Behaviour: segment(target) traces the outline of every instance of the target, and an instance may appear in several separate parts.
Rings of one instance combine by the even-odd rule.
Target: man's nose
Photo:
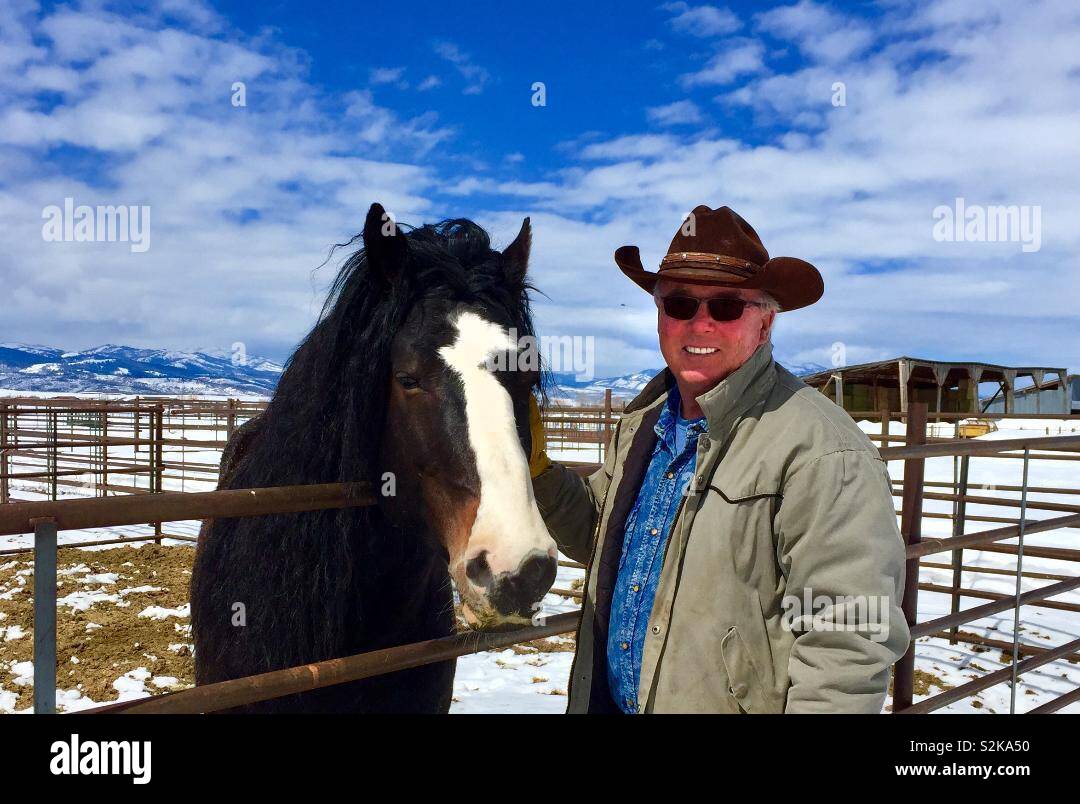
[[[698,331],[707,331],[711,330],[715,327],[715,323],[708,309],[708,305],[706,301],[702,300],[693,318],[690,322],[691,327]]]

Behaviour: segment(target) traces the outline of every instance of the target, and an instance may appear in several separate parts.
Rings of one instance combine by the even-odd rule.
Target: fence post
[[[56,588],[57,566],[57,523],[53,517],[30,520],[34,527],[34,596],[33,643],[34,714],[54,714],[56,707]]]
[[[954,509],[954,516],[952,532],[953,537],[964,535],[966,522],[966,497],[968,490],[969,462],[970,455],[961,456],[958,484],[956,491],[957,500]],[[953,571],[950,614],[956,614],[960,610],[963,557],[964,550],[962,547],[952,552],[952,567]],[[950,631],[950,644],[956,644],[959,626],[954,626]]]
[[[156,407],[156,421],[154,434],[155,440],[155,465],[154,490],[159,493],[163,491],[163,422],[164,406],[159,403]],[[154,523],[156,539],[156,544],[161,545],[162,523],[158,521]]]
[[[905,459],[901,518],[901,532],[906,545],[916,544],[921,541],[921,528],[925,458]],[[895,664],[893,687],[893,714],[911,706],[913,697],[914,677],[915,639],[909,645],[906,654]],[[909,627],[916,624],[920,559],[916,558],[907,561],[905,567],[905,580],[902,609]],[[906,437],[908,446],[926,443],[927,404],[911,401],[908,406]]]
[[[101,420],[101,447],[102,469],[102,496],[107,498],[108,494],[108,409],[107,406],[100,412]]]
[[[1019,641],[1020,613],[1022,585],[1022,572],[1024,553],[1024,539],[1026,523],[1030,449],[1025,446],[1023,462],[1022,492],[1018,532],[1018,542],[1016,576],[1012,655],[1011,666],[1010,701],[1010,714],[1015,714],[1016,689],[1017,685],[1019,656],[1020,650]]]
[[[8,459],[7,448],[7,402],[0,402],[0,504],[6,504],[9,500]]]

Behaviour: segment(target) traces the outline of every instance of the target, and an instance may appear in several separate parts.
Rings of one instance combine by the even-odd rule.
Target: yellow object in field
[[[989,420],[974,420],[958,423],[957,434],[958,438],[971,438],[978,437],[997,430],[996,424]]]

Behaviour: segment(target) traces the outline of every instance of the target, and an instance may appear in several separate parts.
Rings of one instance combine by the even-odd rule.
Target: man
[[[880,712],[886,692],[890,667],[906,650],[910,635],[901,611],[904,559],[887,470],[874,445],[843,410],[772,360],[771,331],[776,313],[812,305],[823,294],[823,279],[810,263],[786,257],[771,259],[753,228],[729,208],[698,206],[676,234],[657,272],[644,270],[636,247],[624,246],[614,254],[621,271],[656,299],[660,348],[668,366],[626,408],[612,438],[603,467],[586,480],[546,457],[537,412],[530,465],[539,508],[563,553],[589,565],[568,704],[568,712],[724,712],[729,713]]]

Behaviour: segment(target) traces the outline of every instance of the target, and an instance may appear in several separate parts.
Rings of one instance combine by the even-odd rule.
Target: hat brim
[[[790,257],[771,258],[758,273],[748,279],[718,268],[670,264],[655,272],[647,271],[642,265],[638,246],[624,246],[616,250],[614,257],[617,264],[625,275],[650,295],[659,279],[696,284],[715,285],[767,291],[786,312],[811,305],[820,299],[824,291],[823,279],[815,266],[801,259]]]

